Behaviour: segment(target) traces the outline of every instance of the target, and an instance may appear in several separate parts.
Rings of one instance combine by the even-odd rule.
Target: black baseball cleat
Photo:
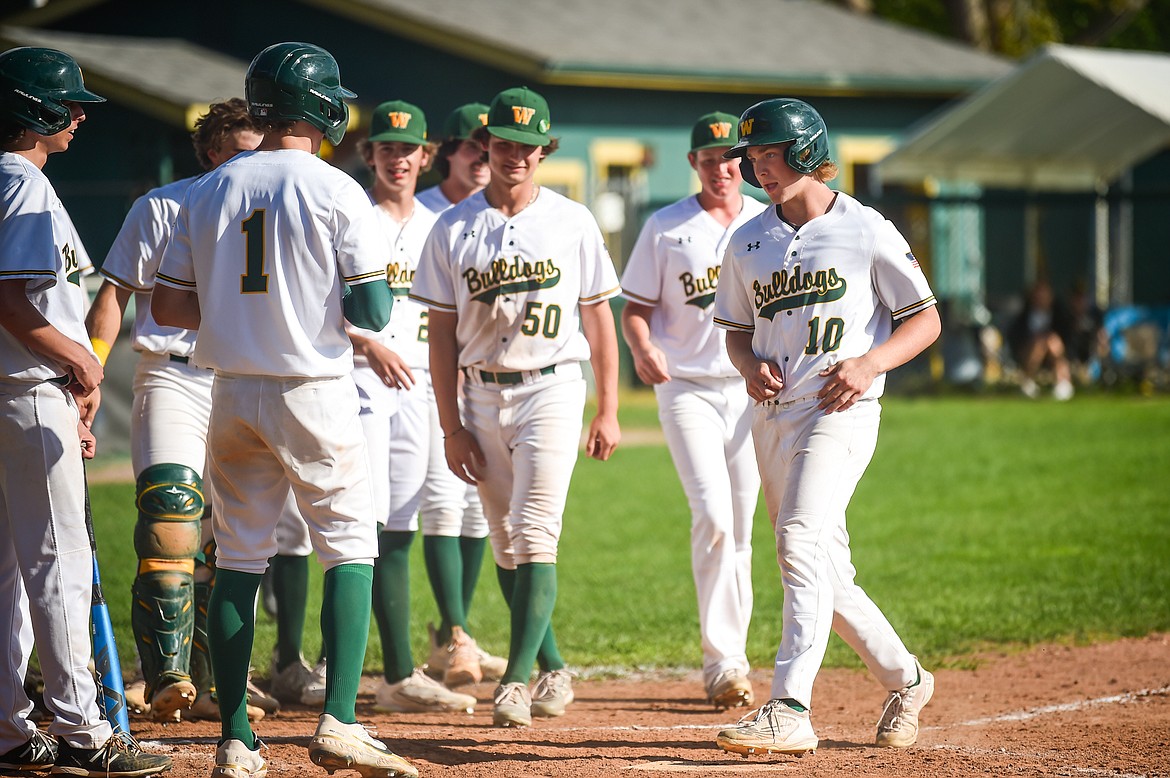
[[[172,769],[171,757],[146,753],[132,736],[115,734],[108,739],[104,745],[93,749],[75,747],[59,739],[57,759],[51,771],[53,775],[64,775],[117,778],[156,775]]]
[[[37,729],[26,743],[10,750],[0,756],[0,774],[8,774],[48,770],[55,763],[57,756],[57,744],[55,740]]]

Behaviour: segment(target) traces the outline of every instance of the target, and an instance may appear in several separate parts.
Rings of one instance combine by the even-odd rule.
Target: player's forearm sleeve
[[[374,331],[381,331],[389,321],[393,302],[393,296],[388,285],[380,280],[368,283],[351,286],[349,294],[343,299],[343,309],[346,320],[358,327]]]

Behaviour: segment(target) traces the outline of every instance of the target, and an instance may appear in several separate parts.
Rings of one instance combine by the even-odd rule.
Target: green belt
[[[537,372],[535,371],[509,372],[493,372],[480,370],[476,370],[476,372],[484,383],[492,383],[502,385],[513,385],[523,383],[524,372]],[[551,365],[539,369],[540,375],[549,375],[555,373],[556,365]]]

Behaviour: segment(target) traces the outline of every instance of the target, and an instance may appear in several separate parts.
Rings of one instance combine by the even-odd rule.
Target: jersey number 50
[[[559,331],[562,314],[561,306],[554,304],[550,304],[542,309],[544,303],[536,302],[527,302],[525,310],[524,321],[520,328],[521,333],[530,336],[540,334],[549,339],[555,339]]]

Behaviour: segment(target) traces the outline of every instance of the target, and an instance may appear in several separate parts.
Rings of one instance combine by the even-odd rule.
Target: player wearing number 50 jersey
[[[375,739],[356,721],[355,704],[369,627],[373,560],[377,553],[371,491],[357,392],[352,379],[353,351],[343,321],[379,331],[386,324],[392,304],[373,207],[358,182],[315,156],[325,139],[336,145],[344,134],[349,113],[344,100],[355,96],[341,85],[338,64],[326,50],[306,43],[282,43],[265,48],[250,64],[245,86],[249,110],[265,136],[256,151],[242,153],[193,184],[186,194],[157,276],[150,309],[159,323],[199,330],[194,360],[216,370],[208,435],[209,467],[219,504],[213,519],[219,569],[208,615],[209,641],[223,725],[213,776],[263,775],[266,767],[244,709],[249,653],[238,648],[253,644],[255,597],[269,558],[278,551],[274,535],[289,483],[325,571],[321,626],[328,659],[325,707],[308,748],[311,760],[331,771],[347,766],[385,775],[417,775],[417,771]]]
[[[877,745],[903,748],[916,742],[919,712],[933,694],[933,678],[911,655],[882,613],[854,581],[845,510],[876,446],[885,373],[918,355],[939,336],[940,320],[929,285],[904,238],[880,214],[826,185],[838,172],[829,158],[827,129],[820,115],[807,103],[785,97],[753,105],[740,117],[740,140],[726,155],[743,158],[744,179],[766,191],[773,205],[735,233],[728,248],[715,301],[715,324],[728,330],[726,348],[755,403],[753,433],[768,512],[774,525],[783,591],[782,638],[776,657],[770,700],[752,720],[718,735],[718,746],[735,753],[798,752],[815,749],[818,742],[809,717],[813,685],[833,629],[861,656],[889,694],[877,728]]]
[[[493,719],[497,726],[528,726],[533,715],[560,716],[572,698],[570,678],[553,642],[551,618],[556,596],[557,549],[569,483],[577,455],[586,390],[579,361],[591,359],[598,391],[598,413],[589,427],[587,453],[606,460],[618,443],[616,334],[608,300],[621,290],[595,221],[586,208],[534,183],[538,163],[553,148],[548,107],[543,97],[523,87],[498,93],[489,107],[487,126],[475,132],[486,148],[491,177],[488,187],[442,214],[427,241],[410,296],[430,307],[430,364],[449,467],[466,481],[478,484],[503,592],[511,610],[511,640],[508,667],[496,692]],[[463,370],[465,422],[461,421],[457,398],[457,370]],[[537,660],[542,671],[533,695],[526,684]]]

